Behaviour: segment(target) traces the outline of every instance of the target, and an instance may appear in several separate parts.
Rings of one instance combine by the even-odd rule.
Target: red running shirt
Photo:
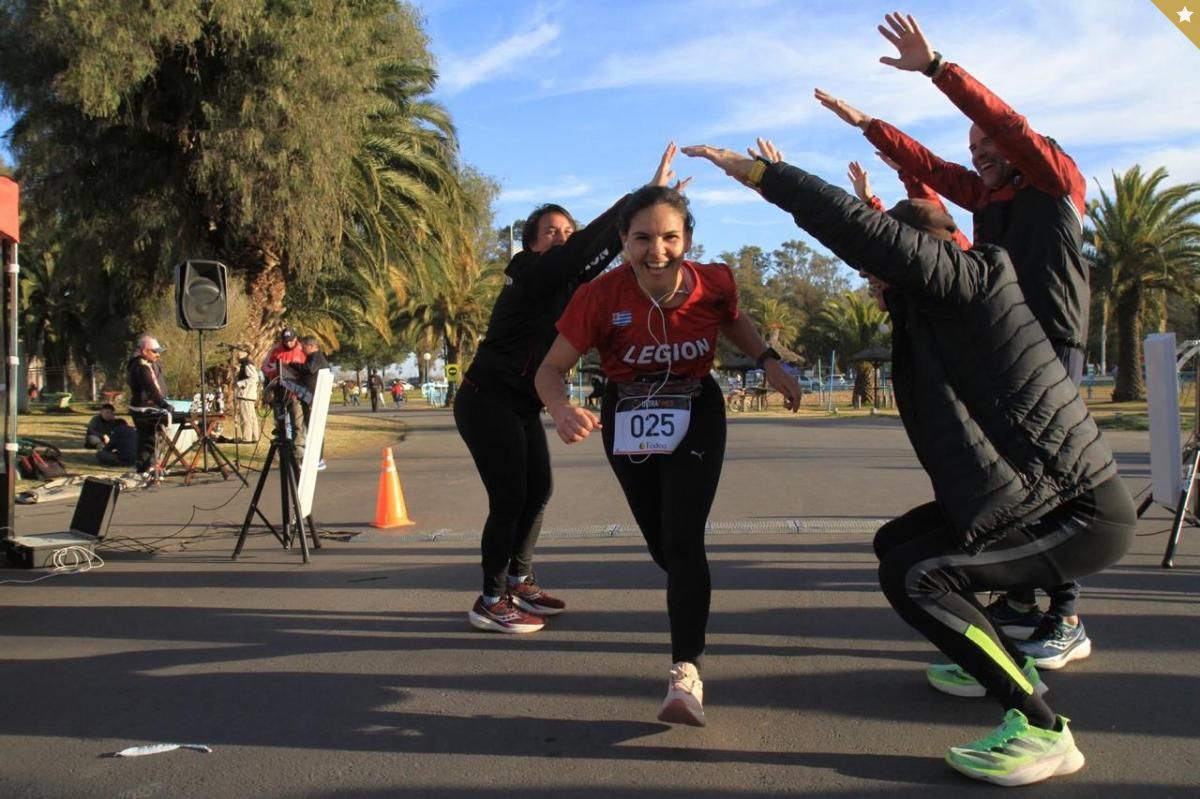
[[[739,318],[736,285],[732,272],[726,264],[699,264],[685,260],[683,267],[692,275],[694,287],[684,302],[676,308],[657,310],[639,286],[631,265],[625,263],[578,289],[557,324],[557,329],[576,350],[583,353],[594,347],[600,352],[602,369],[610,381],[627,382],[639,376],[661,374],[669,369],[673,375],[700,378],[711,372],[721,325]]]

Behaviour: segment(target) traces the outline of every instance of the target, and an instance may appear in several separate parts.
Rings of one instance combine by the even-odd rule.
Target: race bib
[[[686,396],[658,395],[653,397],[629,397],[620,399],[616,405],[613,454],[625,455],[671,454],[684,438],[690,424],[691,398]]]

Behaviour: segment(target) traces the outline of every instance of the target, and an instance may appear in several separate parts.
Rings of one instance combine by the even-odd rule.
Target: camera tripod
[[[232,557],[235,561],[243,548],[250,525],[256,513],[285,549],[290,549],[295,539],[299,539],[303,562],[309,563],[309,547],[305,532],[311,536],[313,547],[320,549],[320,544],[311,515],[302,517],[298,487],[299,475],[299,465],[296,460],[292,421],[284,398],[280,395],[272,403],[275,421],[275,428],[269,450],[235,547]],[[276,457],[278,457],[282,519],[281,527],[277,529],[258,508],[259,500]]]

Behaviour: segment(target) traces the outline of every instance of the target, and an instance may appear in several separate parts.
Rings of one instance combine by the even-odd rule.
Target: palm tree
[[[1113,174],[1115,193],[1111,196],[1101,188],[1099,200],[1088,211],[1092,223],[1087,242],[1105,292],[1102,301],[1115,312],[1118,339],[1117,379],[1113,394],[1115,402],[1145,399],[1145,386],[1141,368],[1143,320],[1150,292],[1156,290],[1196,297],[1200,269],[1200,224],[1195,220],[1200,213],[1200,183],[1190,183],[1159,189],[1169,174],[1161,166],[1145,177],[1137,164],[1122,175]]]
[[[883,343],[888,335],[882,330],[888,318],[886,314],[864,290],[843,293],[840,297],[826,301],[816,322],[833,344],[836,350],[848,354],[855,353]],[[856,364],[856,377],[853,392],[853,399],[856,404],[873,405],[877,388],[877,378],[873,364],[869,361],[861,361]]]
[[[754,306],[755,318],[769,345],[784,355],[784,360],[797,361],[801,355],[795,351],[794,346],[800,331],[799,317],[795,309],[780,298],[772,297],[763,297]]]
[[[435,81],[427,39],[415,8],[383,0],[349,3],[285,4],[210,3],[191,0],[141,14],[104,3],[90,5],[85,25],[67,15],[46,15],[38,3],[0,3],[0,28],[23,31],[10,47],[0,48],[0,91],[16,113],[12,141],[19,160],[28,214],[56,232],[60,267],[82,276],[100,263],[114,269],[139,307],[122,317],[133,326],[153,313],[153,299],[170,282],[173,264],[198,254],[220,259],[246,284],[250,328],[243,337],[260,356],[292,302],[295,286],[328,270],[373,270],[374,279],[404,275],[425,264],[422,255],[456,189],[457,147],[447,112],[426,99]]]

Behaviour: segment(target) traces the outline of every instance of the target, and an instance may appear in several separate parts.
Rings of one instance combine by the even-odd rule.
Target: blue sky
[[[716,144],[742,150],[759,134],[774,140],[788,160],[845,187],[846,164],[856,159],[868,166],[876,192],[887,202],[901,197],[901,187],[858,132],[839,121],[812,99],[813,87],[824,88],[870,114],[901,126],[945,158],[968,164],[966,120],[927,80],[877,63],[895,51],[874,29],[896,4],[756,0],[420,0],[441,78],[435,97],[449,108],[458,127],[464,160],[501,182],[503,192],[496,206],[497,225],[523,217],[539,202],[559,202],[585,221],[649,178],[666,142]],[[1026,0],[987,4],[951,0],[906,4],[899,10],[916,15],[932,45],[980,79],[1072,154],[1089,180],[1089,196],[1098,196],[1096,180],[1109,189],[1113,170],[1167,166],[1173,182],[1200,181],[1200,52],[1147,0]],[[706,163],[679,157],[676,171],[695,178],[688,191],[698,223],[696,237],[710,258],[748,243],[771,250],[799,233],[789,218]],[[955,214],[969,232],[969,215]]]
[[[824,88],[870,114],[897,124],[946,159],[970,163],[966,146],[969,123],[928,80],[878,63],[895,50],[875,30],[896,3],[781,0],[420,0],[441,77],[435,97],[449,108],[458,126],[464,159],[500,182],[504,190],[495,210],[498,224],[524,217],[538,202],[560,202],[582,220],[592,218],[622,194],[648,180],[665,143],[710,143],[743,150],[758,134],[773,139],[790,161],[843,186],[849,160],[865,163],[884,202],[901,198],[902,189],[859,132],[835,118],[812,98],[813,87]],[[917,17],[933,47],[960,64],[1066,148],[1089,180],[1089,196],[1099,196],[1095,178],[1111,193],[1111,174],[1134,165],[1168,167],[1172,182],[1200,181],[1200,51],[1148,0],[1031,0],[999,3],[916,2],[898,8]],[[688,191],[698,223],[696,237],[709,258],[748,243],[771,250],[799,233],[789,218],[706,163],[680,157],[677,172],[695,177]],[[969,215],[958,210],[959,223],[969,232]]]

